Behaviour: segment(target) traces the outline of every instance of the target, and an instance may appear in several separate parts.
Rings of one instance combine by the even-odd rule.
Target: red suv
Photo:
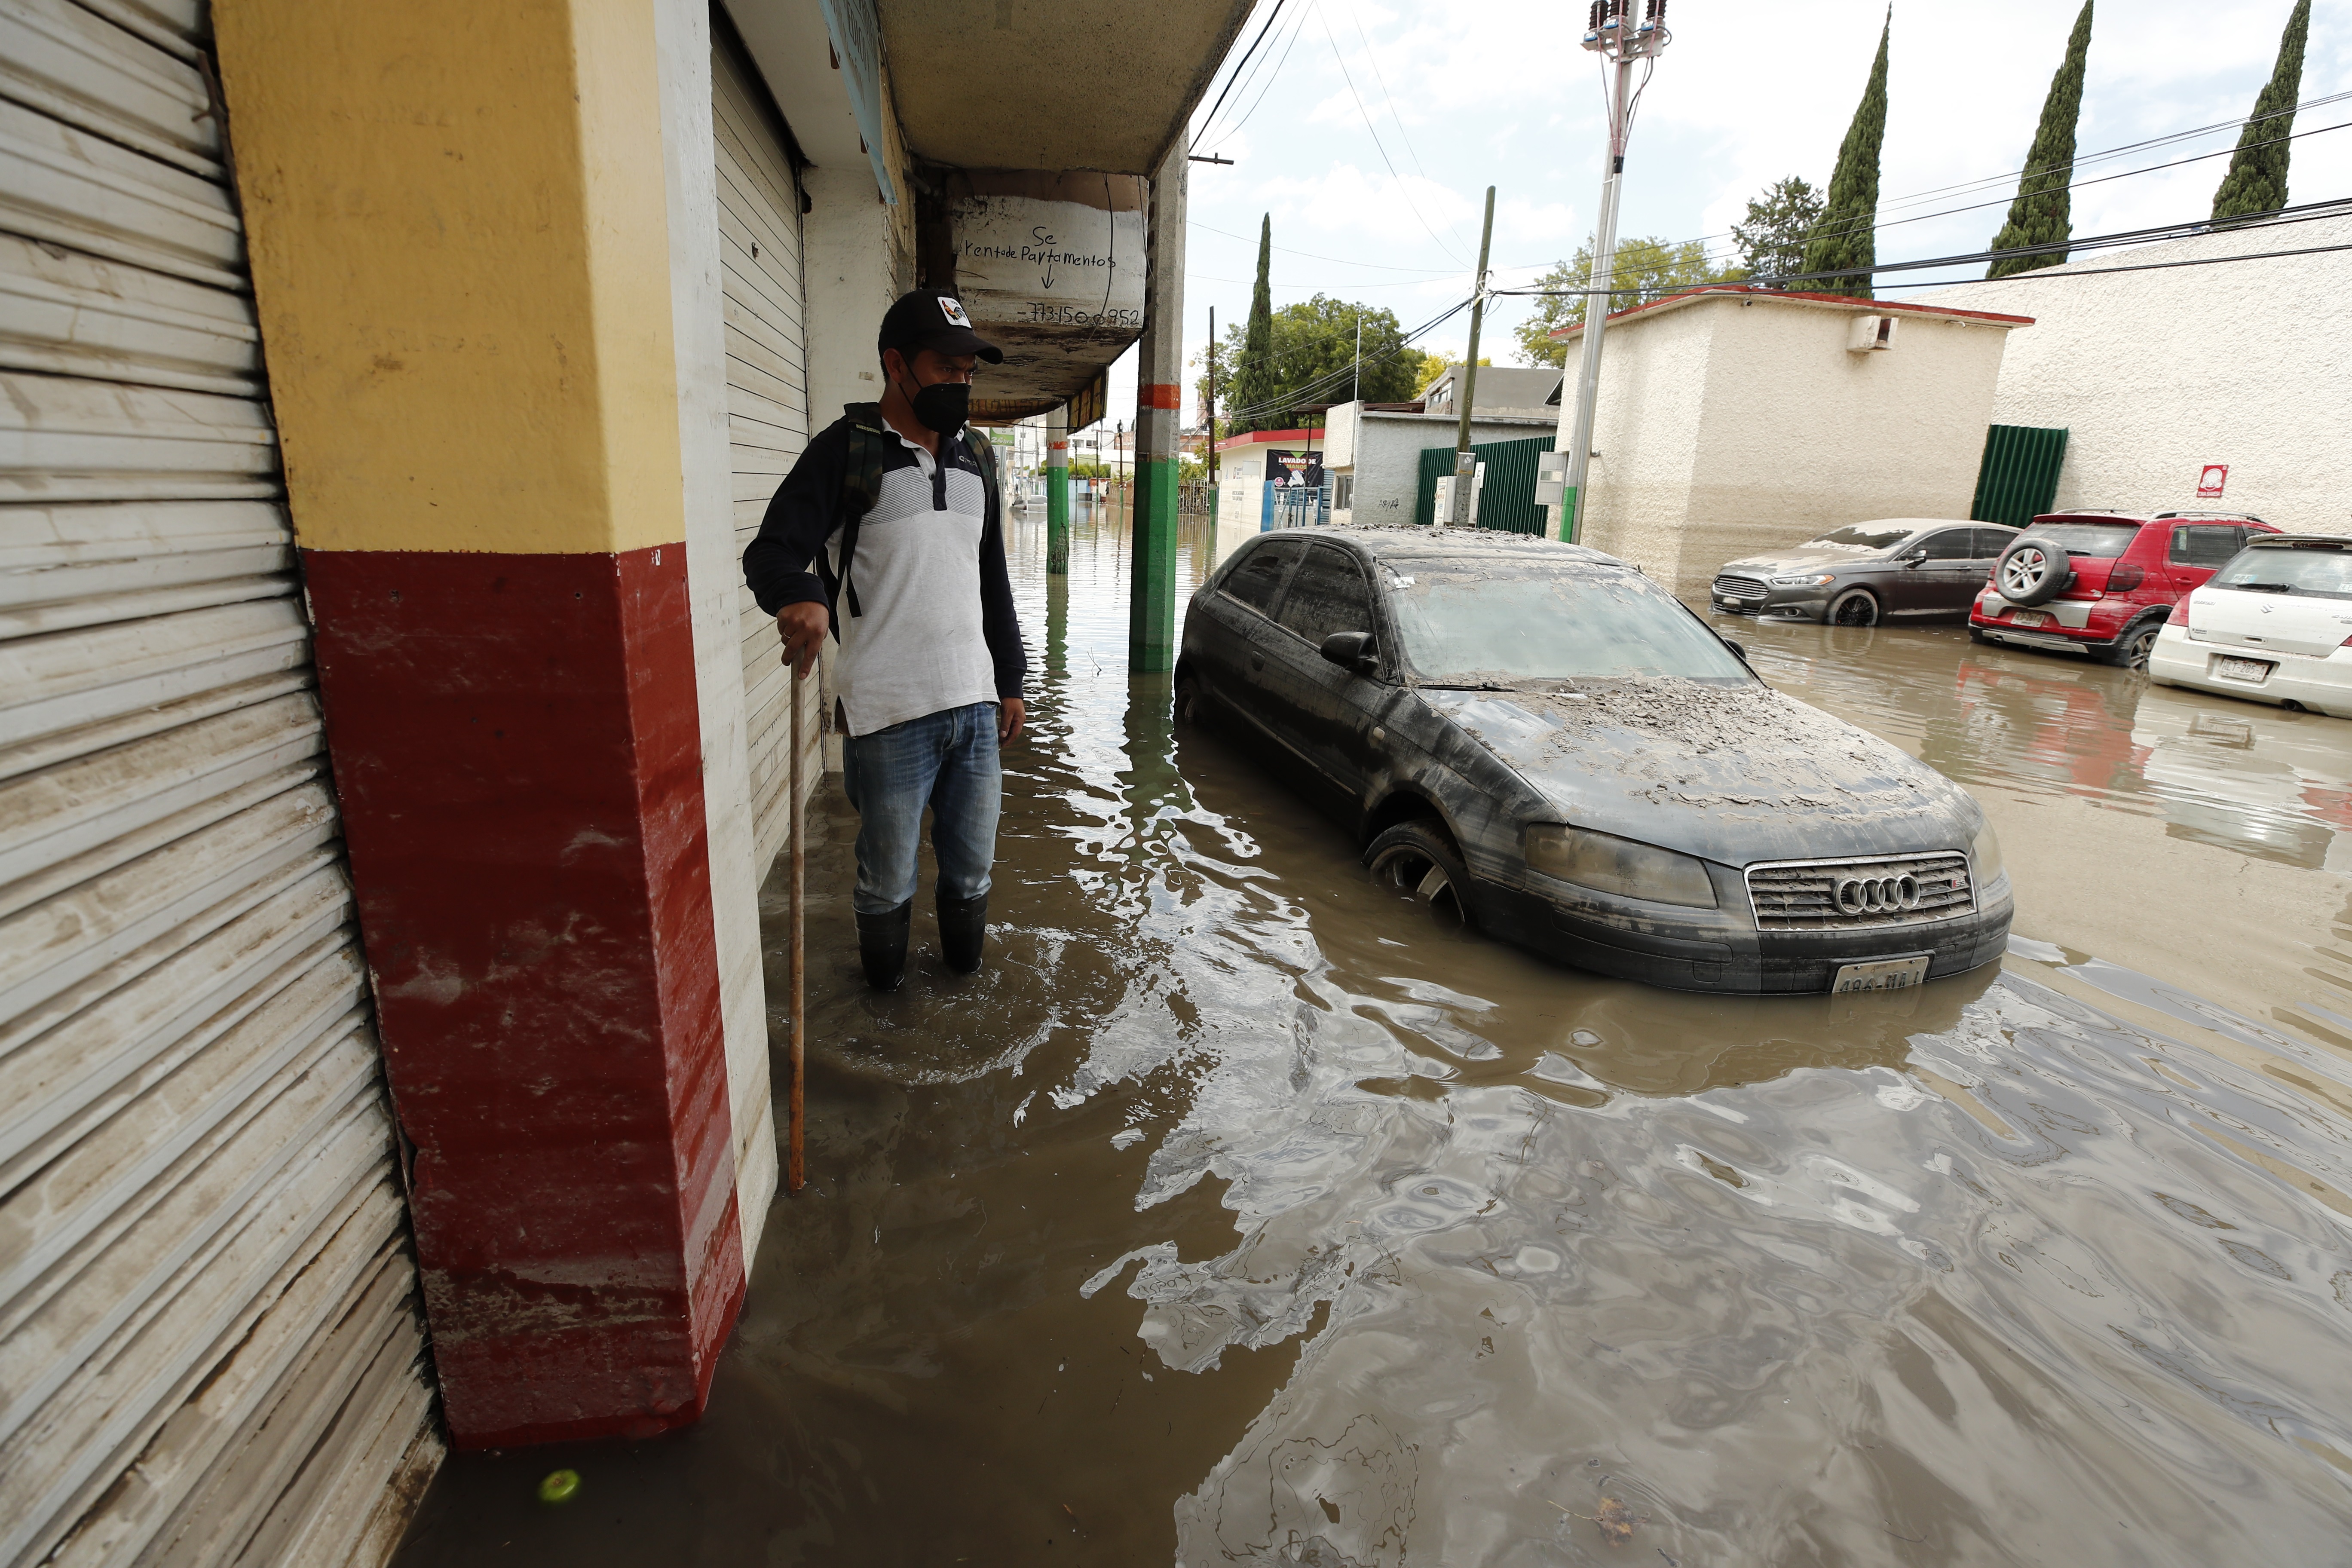
[[[2168,511],[2143,516],[2095,510],[2049,514],[2036,518],[2007,546],[1969,612],[1970,637],[1980,642],[2081,651],[2124,668],[2145,668],[2156,637],[2173,605],[2244,547],[2249,535],[2280,531],[2243,513]]]

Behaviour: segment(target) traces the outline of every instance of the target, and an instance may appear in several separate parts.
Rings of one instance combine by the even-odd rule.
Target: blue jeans
[[[932,845],[939,867],[940,897],[961,900],[988,892],[1001,806],[1001,774],[995,704],[981,703],[942,710],[844,742],[845,790],[861,819],[856,845],[857,877],[852,902],[858,913],[883,913],[911,900],[917,890],[921,818],[927,804],[932,812]]]

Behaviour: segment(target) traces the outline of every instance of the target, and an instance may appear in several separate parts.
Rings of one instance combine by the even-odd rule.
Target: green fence
[[[1479,490],[1478,528],[1540,535],[1546,531],[1545,510],[1534,499],[1539,456],[1553,449],[1553,437],[1537,437],[1472,445],[1473,457],[1487,465],[1486,482]],[[1433,523],[1436,481],[1453,471],[1456,448],[1446,447],[1423,449],[1420,457],[1415,521],[1424,527]]]
[[[2021,527],[2053,505],[2069,436],[2068,429],[1990,425],[1970,516],[1974,520]]]

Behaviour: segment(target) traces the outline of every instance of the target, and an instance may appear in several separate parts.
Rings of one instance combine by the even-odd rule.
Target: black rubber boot
[[[957,900],[941,894],[937,900],[942,959],[949,969],[959,973],[970,973],[981,965],[986,931],[987,894]]]
[[[897,989],[903,978],[909,938],[912,900],[879,914],[856,913],[862,963],[868,984],[875,989],[887,992]]]

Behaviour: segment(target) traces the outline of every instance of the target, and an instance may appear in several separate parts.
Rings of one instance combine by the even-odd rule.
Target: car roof
[[[2263,524],[2263,520],[2248,513],[2222,510],[2202,511],[2166,510],[2151,513],[2094,509],[2081,509],[2037,515],[2029,526],[2067,522],[2138,527],[2156,522],[2230,524],[2238,523]]]
[[[2340,549],[2352,549],[2352,535],[2300,534],[2291,533],[2267,533],[2250,538],[2247,547],[2271,549],[2317,546]]]
[[[1376,559],[1486,558],[1511,555],[1622,565],[1617,559],[1587,547],[1507,531],[1399,524],[1327,526],[1279,530],[1276,534],[1325,540],[1349,544]]]

